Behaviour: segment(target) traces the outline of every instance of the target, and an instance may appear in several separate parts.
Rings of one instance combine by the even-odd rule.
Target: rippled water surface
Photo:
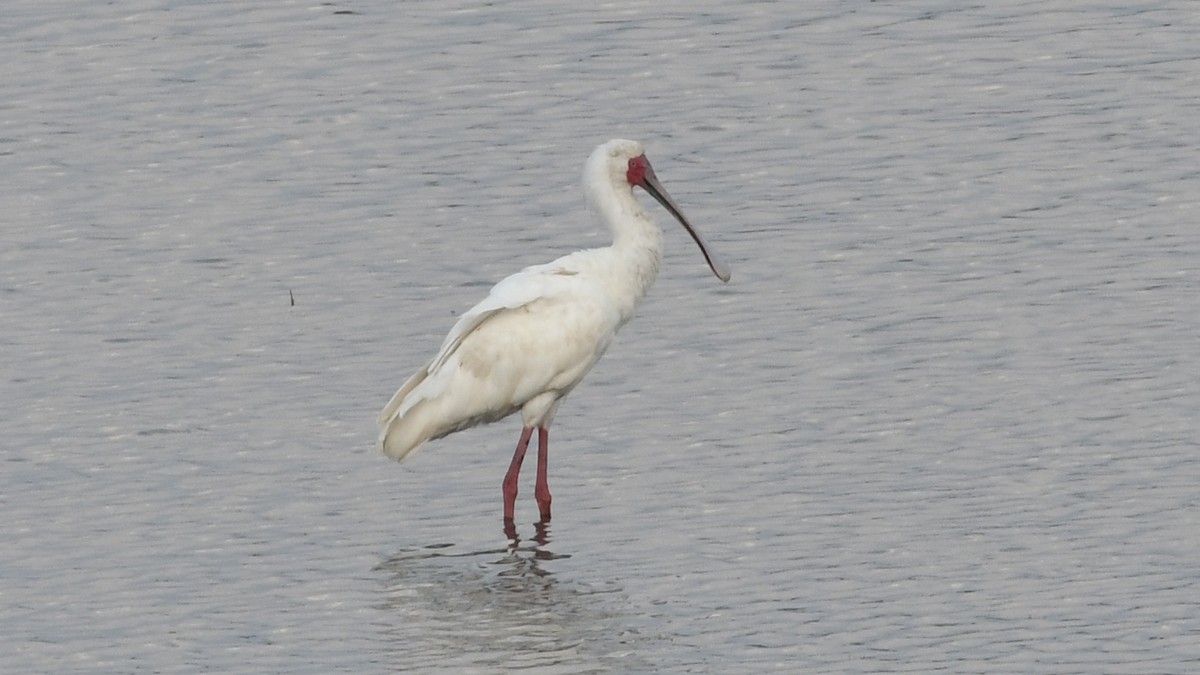
[[[760,672],[1194,672],[1200,669],[1200,433],[1200,326],[1199,13],[1187,2],[616,2],[576,8],[553,2],[17,2],[0,14],[0,395],[5,403],[0,448],[0,670],[13,673]],[[553,524],[536,528],[530,466],[518,505],[517,541],[501,530],[499,484],[520,427],[516,419],[438,440],[401,466],[376,451],[374,416],[396,387],[432,353],[455,318],[508,272],[608,240],[584,208],[577,178],[589,149],[614,135],[642,139],[660,177],[735,272],[728,286],[713,279],[689,238],[655,205],[669,247],[662,276],[635,320],[559,412],[552,435]]]

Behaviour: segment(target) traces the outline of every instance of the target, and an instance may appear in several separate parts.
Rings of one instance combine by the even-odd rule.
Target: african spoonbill
[[[611,246],[575,252],[547,264],[531,266],[498,282],[485,299],[461,316],[450,331],[434,358],[405,382],[380,413],[380,442],[384,455],[402,461],[424,443],[479,424],[493,422],[519,411],[524,421],[520,438],[502,485],[505,524],[512,524],[521,465],[534,429],[538,432],[538,461],[535,496],[543,522],[550,519],[551,496],[547,481],[549,428],[561,401],[583,378],[603,354],[621,326],[627,322],[657,276],[662,259],[662,232],[632,193],[634,185],[646,191],[681,223],[698,245],[713,273],[725,283],[730,279],[729,269],[718,259],[659,182],[639,142],[614,139],[597,147],[586,162],[583,178],[588,200],[610,227],[614,239]]]

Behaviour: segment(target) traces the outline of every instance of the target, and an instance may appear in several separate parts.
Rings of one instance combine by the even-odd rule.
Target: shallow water
[[[1200,261],[1196,13],[1182,3],[1006,2],[980,7],[944,2],[611,3],[579,10],[539,0],[498,3],[52,3],[23,0],[0,15],[4,92],[0,107],[0,393],[7,402],[0,479],[0,667],[6,672],[796,672],[1190,672],[1200,663],[1195,562],[1200,554],[1197,336]],[[643,139],[660,178],[734,270],[729,286],[713,279],[691,241],[655,206],[669,246],[663,275],[633,322],[559,413],[553,432],[554,523],[536,529],[531,470],[518,503],[518,542],[501,530],[499,485],[520,425],[514,420],[441,439],[401,466],[375,451],[374,415],[404,378],[429,357],[455,318],[506,273],[607,239],[583,208],[577,176],[591,147],[615,135]]]

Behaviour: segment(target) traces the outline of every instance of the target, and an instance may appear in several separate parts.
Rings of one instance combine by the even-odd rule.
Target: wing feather
[[[578,274],[567,264],[573,256],[567,256],[551,263],[528,267],[498,282],[485,298],[461,316],[449,332],[433,359],[409,378],[391,398],[378,417],[378,422],[385,432],[391,421],[422,400],[436,394],[436,386],[422,391],[421,386],[446,363],[468,337],[489,319],[501,312],[527,306],[542,300],[552,299],[568,295],[575,286]]]

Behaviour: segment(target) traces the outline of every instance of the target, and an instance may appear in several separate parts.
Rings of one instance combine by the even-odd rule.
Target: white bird
[[[547,264],[531,266],[496,283],[486,298],[458,319],[434,358],[405,382],[379,414],[381,450],[386,455],[401,462],[425,442],[521,411],[523,430],[503,484],[505,525],[513,521],[519,472],[534,428],[538,430],[539,446],[535,496],[543,523],[550,518],[551,497],[547,482],[548,429],[561,402],[603,354],[621,326],[627,322],[657,276],[662,258],[662,232],[633,195],[632,186],[641,187],[677,218],[699,246],[712,272],[725,283],[731,278],[728,268],[716,257],[657,179],[640,143],[615,139],[597,147],[585,164],[583,180],[589,202],[608,224],[614,237],[612,246],[574,252]]]

